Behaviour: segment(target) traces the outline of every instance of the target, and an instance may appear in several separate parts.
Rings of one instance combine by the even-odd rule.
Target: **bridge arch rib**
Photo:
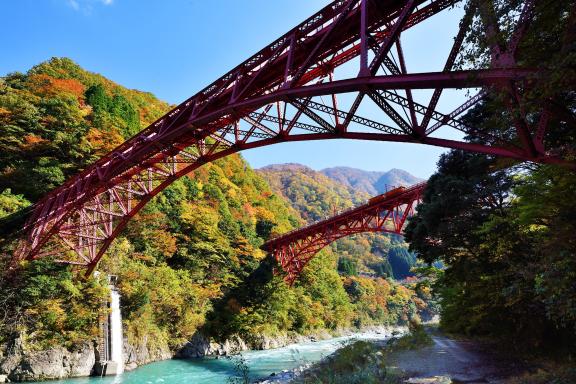
[[[276,237],[266,242],[262,248],[274,256],[278,263],[285,273],[285,281],[291,285],[298,277],[307,263],[322,249],[338,239],[355,234],[369,232],[401,234],[407,218],[413,214],[415,207],[421,198],[427,183],[421,183],[410,187],[401,187],[395,188],[383,194],[372,198],[366,203],[339,213],[334,216]]]
[[[453,66],[472,19],[474,8],[468,8],[443,68],[436,72],[408,73],[402,48],[401,34],[454,4],[457,0],[336,0],[200,92],[179,105],[157,121],[35,204],[25,228],[26,236],[20,244],[14,260],[31,259],[52,255],[61,261],[82,266],[91,273],[111,243],[136,213],[152,198],[177,179],[206,163],[242,150],[283,142],[332,139],[355,139],[418,143],[478,152],[537,162],[563,162],[545,151],[546,124],[541,124],[535,129],[518,123],[516,139],[504,140],[467,126],[458,116],[478,103],[490,92],[506,90],[515,84],[524,85],[537,74],[532,70],[517,67],[513,60],[517,40],[509,42],[506,61],[494,59],[490,69],[454,71]],[[480,90],[452,112],[439,112],[437,106],[443,90],[461,88]],[[446,129],[482,140],[470,143],[439,135]],[[417,103],[414,90],[432,90],[432,97],[424,103]],[[377,109],[382,117],[377,121],[360,116],[363,108]],[[530,18],[531,6],[529,1],[517,27],[520,32]],[[346,63],[357,64],[354,75],[339,70]]]

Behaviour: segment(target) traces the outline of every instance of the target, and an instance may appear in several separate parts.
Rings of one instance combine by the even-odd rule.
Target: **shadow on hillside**
[[[212,337],[219,341],[223,341],[232,335],[237,334],[241,332],[238,316],[242,308],[257,308],[266,304],[271,293],[275,290],[274,277],[274,269],[277,265],[276,261],[272,256],[268,255],[255,270],[250,273],[241,283],[227,291],[222,298],[214,301],[212,311],[207,314],[207,321],[205,326],[201,329],[201,333]]]
[[[9,269],[13,255],[14,250],[17,245],[17,240],[25,235],[22,230],[28,217],[32,211],[32,207],[27,207],[0,219],[0,281],[12,281],[12,273],[14,270]]]
[[[33,210],[33,206],[29,206],[11,214],[7,216],[0,218],[0,238],[4,239],[13,238],[18,235],[24,226],[27,219]]]

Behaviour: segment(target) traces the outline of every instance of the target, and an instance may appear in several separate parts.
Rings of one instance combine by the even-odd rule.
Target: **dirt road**
[[[502,383],[505,378],[518,374],[527,368],[522,364],[502,357],[497,357],[482,349],[475,343],[469,341],[455,340],[441,334],[432,334],[433,345],[418,350],[404,351],[395,353],[387,360],[389,367],[397,368],[405,372],[411,377],[423,377],[446,376],[451,378],[454,383]]]

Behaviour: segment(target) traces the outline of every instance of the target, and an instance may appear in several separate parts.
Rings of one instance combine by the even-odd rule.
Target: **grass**
[[[364,383],[368,384],[379,383],[395,384],[399,382],[388,375],[386,369],[383,359],[383,354],[375,344],[365,341],[352,341],[320,363],[316,365],[294,381],[295,383],[308,384],[313,384],[320,383],[325,384]]]
[[[392,340],[384,346],[380,346],[375,343],[357,340],[350,342],[323,361],[315,365],[293,382],[299,384],[370,384],[374,383],[393,384],[403,383],[404,378],[401,373],[389,370],[386,365],[386,357],[390,353],[402,350],[415,349],[432,344],[432,340],[421,325],[415,323],[410,325],[410,334]]]
[[[407,350],[412,350],[417,349],[428,346],[433,344],[432,338],[423,326],[420,323],[412,322],[409,327],[410,333],[399,338],[391,339],[386,347],[387,352],[391,352]]]

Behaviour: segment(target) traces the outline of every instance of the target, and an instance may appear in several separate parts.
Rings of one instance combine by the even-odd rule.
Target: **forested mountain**
[[[424,180],[414,176],[402,169],[392,169],[386,172],[382,172],[366,171],[359,169],[347,167],[333,167],[320,170],[321,173],[338,182],[357,191],[367,193],[372,196],[383,193],[395,186],[401,186],[412,185]]]
[[[323,219],[332,216],[335,212],[365,203],[369,199],[370,195],[350,185],[343,184],[325,175],[323,170],[319,172],[299,164],[277,164],[261,168],[257,172],[266,179],[275,193],[284,196],[308,223]],[[339,269],[342,273],[349,274],[364,273],[401,279],[411,275],[409,269],[417,263],[414,255],[407,251],[407,245],[400,236],[384,234],[366,233],[343,238],[332,244],[330,248],[339,258]]]
[[[257,172],[265,178],[275,193],[281,194],[290,202],[293,207],[299,211],[304,220],[309,223],[329,217],[336,211],[347,209],[365,202],[369,199],[370,195],[362,192],[358,192],[351,187],[342,184],[308,167],[298,164],[278,164],[261,168]]]
[[[323,328],[332,329],[356,325],[405,321],[425,305],[412,290],[381,278],[341,277],[337,272],[337,258],[330,251],[322,252],[310,264],[294,287],[287,287],[281,276],[272,276],[273,262],[258,248],[271,234],[285,232],[304,223],[299,213],[237,154],[204,166],[173,184],[149,203],[133,218],[124,232],[112,244],[99,266],[102,277],[78,278],[79,271],[46,259],[23,263],[15,276],[0,276],[0,344],[20,336],[33,348],[61,345],[71,346],[81,341],[93,339],[98,333],[98,315],[108,291],[104,275],[112,273],[119,277],[125,333],[131,343],[143,343],[152,348],[162,346],[176,349],[198,331],[223,338],[233,333],[248,336],[292,331],[304,333]],[[148,93],[126,89],[100,75],[88,72],[69,59],[55,58],[36,66],[26,73],[12,73],[0,79],[0,218],[21,210],[161,115],[170,107]],[[306,217],[315,218],[324,211],[317,206],[323,198],[342,207],[353,203],[327,191],[317,191],[319,195]],[[5,271],[16,243],[8,233],[2,233],[0,247],[0,271]]]

